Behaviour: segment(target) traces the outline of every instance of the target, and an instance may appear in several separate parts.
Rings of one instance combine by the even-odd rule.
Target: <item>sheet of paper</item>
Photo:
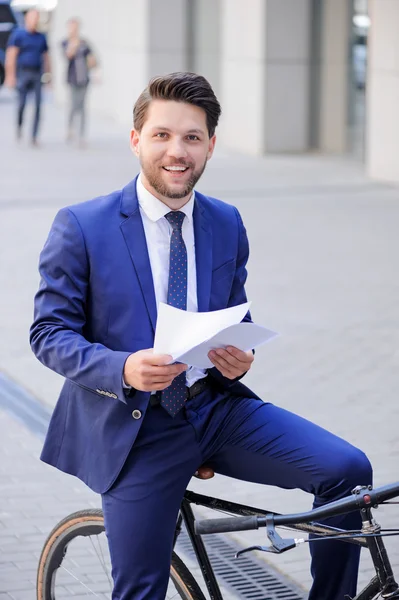
[[[252,303],[248,302],[240,305],[221,310],[208,312],[191,312],[178,309],[164,303],[159,303],[154,345],[154,353],[170,354],[176,361],[176,357],[206,341],[222,330],[232,325],[240,323],[248,311]]]
[[[240,323],[231,326],[216,334],[210,339],[205,341],[183,354],[176,357],[177,361],[203,369],[210,368],[214,366],[208,357],[209,351],[213,349],[222,348],[229,346],[234,346],[241,350],[246,351],[253,349],[275,338],[278,334],[275,332],[253,323]]]
[[[167,354],[172,356],[172,362],[177,361],[201,368],[209,368],[213,366],[207,355],[211,349],[226,347],[230,345],[245,351],[255,348],[269,341],[279,334],[253,323],[241,323],[252,303],[248,302],[241,305],[217,311],[203,313],[180,310],[164,303],[159,303],[157,324],[154,343],[154,353]]]

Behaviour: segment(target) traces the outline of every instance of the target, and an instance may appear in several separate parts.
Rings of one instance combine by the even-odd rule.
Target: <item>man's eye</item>
[[[165,138],[167,137],[167,133],[165,132],[158,132],[156,135],[156,137],[161,138]]]
[[[191,135],[189,135],[188,138],[190,141],[197,141],[199,140],[198,136],[197,136],[193,134]]]

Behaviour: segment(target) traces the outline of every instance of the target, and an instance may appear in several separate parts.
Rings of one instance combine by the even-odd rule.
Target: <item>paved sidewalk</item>
[[[233,203],[240,209],[249,234],[251,253],[247,288],[255,320],[282,333],[280,338],[257,352],[255,367],[246,380],[260,395],[333,431],[365,450],[374,463],[376,485],[398,480],[399,442],[398,429],[399,349],[399,188],[366,180],[360,165],[349,160],[312,156],[248,158],[219,151],[211,162],[199,189]],[[0,368],[49,406],[53,405],[62,381],[33,358],[28,345],[28,330],[32,316],[32,298],[38,284],[37,259],[55,212],[62,206],[105,193],[125,184],[137,172],[137,164],[128,149],[128,133],[106,121],[94,118],[91,123],[92,144],[87,151],[78,151],[63,144],[63,114],[50,105],[46,106],[42,149],[37,151],[13,142],[12,105],[0,96],[1,164],[0,209]],[[32,459],[26,462],[27,470],[37,469],[36,487],[13,504],[11,490],[6,507],[36,503],[48,527],[55,511],[65,514],[66,506],[40,507],[42,493],[48,484],[58,500],[68,488],[67,507],[90,498],[75,481],[51,472],[36,461],[39,443],[27,433],[17,433]],[[210,482],[193,484],[203,492],[284,512],[306,509],[311,501],[303,492],[277,490],[218,477]],[[270,559],[306,587],[310,584],[308,551],[304,546],[293,553]],[[393,507],[378,514],[386,527],[398,526],[397,510]],[[6,458],[3,477],[13,479],[13,457]],[[7,437],[17,434],[6,423],[1,446],[8,448]],[[371,574],[369,561],[362,561],[361,583]],[[394,562],[399,574],[399,547],[391,540]],[[0,551],[5,554],[4,536],[0,533]],[[12,518],[6,525],[8,531],[18,519]],[[21,481],[25,463],[21,457]],[[262,538],[252,535],[251,543]],[[16,564],[25,562],[16,556]]]
[[[40,439],[33,434],[7,412],[0,410],[0,579],[0,600],[35,600],[36,574],[40,553],[44,542],[54,525],[68,513],[88,507],[100,507],[99,498],[78,481],[59,472],[40,462],[38,458],[42,444]]]

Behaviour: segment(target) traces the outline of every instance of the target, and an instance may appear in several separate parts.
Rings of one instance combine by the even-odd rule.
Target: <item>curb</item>
[[[0,407],[26,426],[33,433],[42,439],[44,439],[52,413],[32,395],[14,381],[6,377],[4,373],[0,372]]]

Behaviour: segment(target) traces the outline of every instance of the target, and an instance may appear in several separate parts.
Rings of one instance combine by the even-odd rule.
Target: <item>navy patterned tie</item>
[[[184,212],[176,211],[170,211],[165,216],[172,228],[170,243],[170,254],[169,277],[167,301],[168,304],[182,310],[187,310],[187,256],[186,247],[182,235],[182,226],[185,216]],[[186,373],[184,372],[173,380],[172,384],[162,392],[161,399],[161,404],[169,414],[173,417],[179,412],[184,405],[186,398]]]

